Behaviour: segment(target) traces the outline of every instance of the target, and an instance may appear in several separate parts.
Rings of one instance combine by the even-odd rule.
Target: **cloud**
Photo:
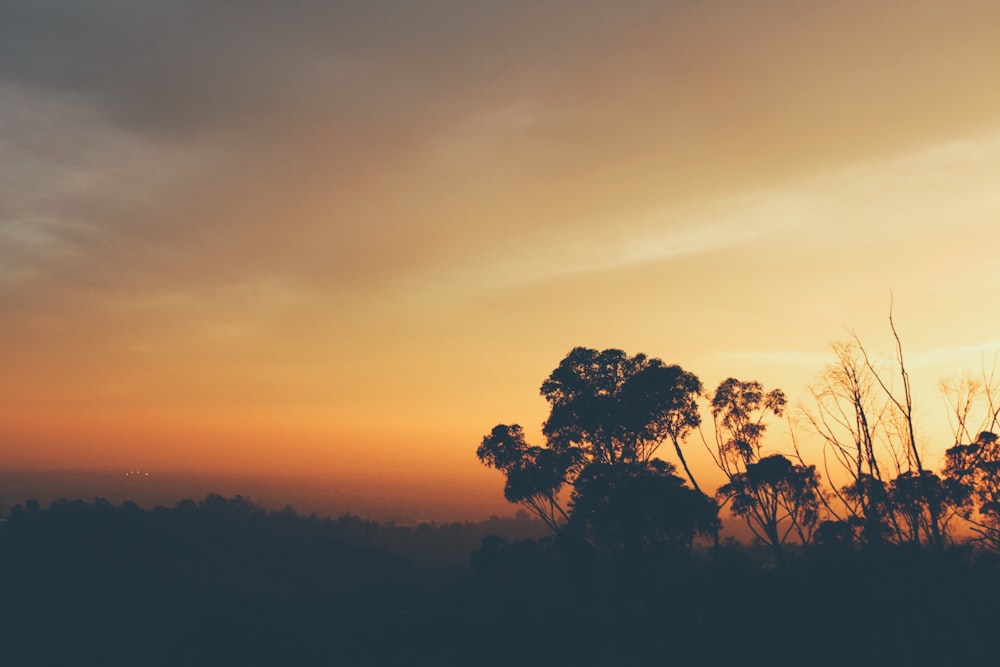
[[[472,262],[490,276],[560,275],[701,253],[780,233],[790,223],[751,219],[769,208],[688,216],[678,203],[700,203],[824,170],[826,161],[856,160],[873,146],[896,149],[927,129],[978,118],[1000,106],[988,93],[972,111],[961,106],[988,49],[978,31],[987,10],[971,5],[942,17],[929,10],[909,17],[891,52],[880,53],[886,11],[856,15],[844,8],[811,14],[781,3],[749,13],[743,3],[655,3],[608,10],[606,3],[314,2],[73,2],[6,2],[0,10],[0,144],[7,158],[0,166],[0,223],[5,229],[4,261],[19,290],[86,284],[105,291],[162,290],[173,282],[239,284],[257,274],[279,275],[331,291],[375,294],[439,271],[452,275]],[[847,93],[886,81],[880,109],[907,115],[906,123],[861,111]],[[916,47],[928,44],[949,76],[913,82],[897,74],[931,65]],[[936,86],[944,89],[935,121],[910,104]],[[58,254],[19,241],[35,223]],[[845,22],[854,29],[851,49],[836,40]],[[951,32],[966,37],[961,45],[945,39]]]
[[[593,229],[567,230],[540,229],[523,233],[519,242],[477,248],[463,261],[432,268],[411,278],[410,291],[432,299],[476,296],[584,275],[680,262],[703,268],[690,279],[707,282],[732,281],[741,295],[754,284],[796,295],[797,309],[821,309],[814,296],[832,291],[887,294],[893,287],[912,296],[917,293],[938,298],[951,293],[960,299],[1000,285],[986,268],[1000,210],[1000,195],[994,185],[1000,172],[1000,130],[996,130],[918,147],[904,153],[829,170],[775,186],[719,197],[694,204],[665,204],[661,209],[629,211],[603,221]]]
[[[184,0],[135,4],[100,0],[82,5],[70,1],[5,3],[0,23],[0,76],[11,82],[87,94],[119,124],[139,132],[180,136],[282,114],[290,107],[314,106],[340,120],[351,116],[413,114],[442,96],[445,103],[456,102],[455,92],[494,85],[498,76],[518,79],[533,66],[525,58],[551,46],[550,57],[559,58],[562,48],[573,41],[572,25],[599,18],[597,3],[549,3],[545,9],[524,1],[486,9],[459,2],[416,4],[408,2],[320,3],[298,0],[277,5],[260,0],[233,3]]]
[[[995,369],[997,361],[1000,356],[1000,339],[985,339],[959,345],[945,346],[921,351],[913,356],[912,360],[907,359],[909,365],[915,368],[946,368],[952,371],[957,368],[966,368],[978,361],[982,369],[988,372],[991,367]]]

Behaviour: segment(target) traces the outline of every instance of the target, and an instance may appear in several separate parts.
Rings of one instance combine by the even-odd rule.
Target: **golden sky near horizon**
[[[474,448],[494,423],[522,422],[535,440],[547,409],[537,387],[574,345],[642,352],[696,373],[709,388],[731,375],[783,388],[794,404],[830,359],[829,344],[856,332],[877,356],[892,353],[887,321],[890,293],[917,391],[920,434],[932,460],[949,441],[938,380],[992,362],[1000,344],[992,309],[1000,282],[995,260],[1000,238],[1000,3],[914,0],[880,2],[456,2],[66,2],[7,2],[0,6],[0,465],[9,468],[88,467],[301,472],[375,476],[480,476],[499,491],[502,481],[475,461]],[[771,442],[784,447],[781,424]]]

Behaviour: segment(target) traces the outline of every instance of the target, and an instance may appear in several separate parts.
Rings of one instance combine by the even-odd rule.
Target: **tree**
[[[726,474],[729,481],[718,489],[717,498],[722,505],[732,501],[732,512],[743,519],[753,534],[771,547],[777,563],[783,562],[783,546],[793,531],[803,544],[809,543],[818,521],[821,499],[818,476],[814,467],[794,463],[781,454],[761,457],[767,415],[781,416],[787,401],[782,390],[765,391],[761,383],[730,378],[719,384],[712,398],[712,412],[715,423],[716,449],[713,455],[719,468]]]
[[[698,487],[683,455],[680,443],[701,423],[696,400],[703,386],[697,377],[676,365],[665,365],[661,360],[638,354],[632,357],[617,349],[598,350],[576,347],[568,354],[542,385],[541,393],[551,405],[550,416],[542,428],[549,446],[559,451],[578,449],[587,461],[612,464],[650,461],[666,438],[670,440],[693,486]]]
[[[930,545],[940,548],[947,533],[947,520],[949,515],[953,516],[956,501],[961,501],[962,494],[958,485],[952,480],[943,480],[936,474],[928,470],[902,472],[890,484],[889,491],[895,523],[903,541],[916,546],[921,545],[921,535],[925,535],[932,540]]]
[[[848,479],[847,483],[838,488],[827,466],[826,472],[834,495],[840,502],[836,508],[829,502],[824,503],[828,510],[841,524],[836,530],[850,532],[852,543],[856,539],[866,544],[878,544],[889,537],[892,516],[887,484],[882,474],[888,463],[877,454],[877,448],[890,456],[892,465],[897,471],[899,458],[891,447],[880,448],[879,444],[885,445],[885,426],[886,398],[878,401],[873,389],[876,382],[857,341],[832,345],[836,360],[826,366],[818,383],[811,388],[814,409],[802,411],[811,429],[823,439],[825,451],[840,467],[839,479]],[[825,532],[830,534],[836,529],[828,524]]]
[[[559,493],[568,480],[584,463],[579,451],[570,449],[559,451],[527,444],[521,425],[496,425],[483,440],[477,451],[478,458],[486,465],[501,471],[506,475],[504,494],[508,501],[523,504],[555,531],[560,523],[568,520],[569,516],[559,501]]]
[[[702,385],[697,377],[681,368],[641,354],[630,356],[618,349],[595,350],[578,346],[572,350],[541,385],[541,393],[551,405],[550,416],[543,425],[544,447],[528,445],[520,425],[498,425],[483,440],[476,454],[485,465],[499,470],[506,475],[505,498],[523,504],[558,533],[576,511],[582,512],[574,527],[585,526],[582,532],[607,545],[594,521],[612,514],[620,517],[622,508],[630,506],[636,514],[646,514],[654,540],[667,534],[661,521],[653,518],[645,501],[601,500],[611,489],[628,488],[627,494],[649,495],[670,503],[684,495],[665,490],[685,483],[673,474],[674,468],[656,457],[661,445],[669,439],[697,494],[701,494],[684,457],[681,444],[700,423],[697,401]],[[569,511],[560,503],[560,494],[566,486],[574,487]]]
[[[922,533],[929,545],[939,549],[945,544],[950,494],[943,489],[939,476],[924,468],[915,433],[913,399],[910,377],[904,359],[902,342],[894,321],[890,301],[889,324],[895,346],[895,361],[902,389],[901,397],[894,392],[890,384],[875,367],[857,336],[855,342],[870,375],[881,389],[888,402],[895,410],[891,416],[895,418],[895,438],[902,442],[896,447],[888,446],[895,452],[904,451],[905,470],[897,455],[895,461],[897,477],[889,483],[889,520],[899,541],[920,545]]]
[[[979,542],[991,550],[1000,551],[1000,439],[993,431],[984,431],[979,433],[974,441],[968,444],[957,444],[946,451],[945,480],[952,484],[953,497],[963,518],[968,521]]]
[[[831,485],[841,507],[826,503],[828,510],[844,524],[838,530],[850,529],[856,540],[864,544],[875,544],[885,541],[941,548],[949,538],[949,524],[958,509],[955,503],[961,501],[959,487],[924,467],[914,425],[914,405],[909,372],[905,364],[902,342],[894,321],[890,303],[889,322],[895,352],[890,369],[877,367],[856,335],[850,343],[834,345],[837,361],[827,367],[819,387],[812,390],[816,411],[805,413],[812,429],[823,438],[826,449],[841,466],[840,479],[847,478],[847,483],[839,487]],[[955,401],[954,410],[959,422],[955,442],[960,442],[960,433],[967,433],[965,423],[974,400],[975,384],[961,384],[947,387]],[[828,526],[824,532],[833,535],[834,527]]]
[[[730,477],[740,472],[746,472],[747,466],[760,458],[763,437],[766,427],[764,421],[769,413],[780,417],[788,400],[780,389],[765,392],[761,384],[755,381],[741,381],[734,378],[729,378],[719,384],[712,398],[711,408],[716,427],[715,431],[717,447],[714,456],[719,467]]]
[[[669,553],[690,552],[695,535],[713,535],[719,529],[718,506],[702,493],[687,486],[684,480],[674,474],[674,466],[658,458],[648,462],[613,465],[598,463],[587,466],[576,479],[572,499],[573,512],[568,528],[605,553],[641,554],[653,550]]]
[[[809,544],[819,518],[820,497],[815,467],[796,464],[780,454],[774,454],[748,464],[746,472],[738,473],[732,476],[729,482],[718,489],[720,496],[731,500],[733,513],[743,518],[754,535],[772,547],[776,560],[780,563],[783,557],[782,547],[794,531],[802,544]]]

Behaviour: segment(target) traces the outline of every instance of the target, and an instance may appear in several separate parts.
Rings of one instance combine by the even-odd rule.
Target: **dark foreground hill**
[[[747,550],[732,546],[693,555],[659,554],[607,557],[573,545],[543,539],[538,525],[523,518],[474,523],[401,527],[348,516],[330,520],[262,510],[244,498],[211,497],[147,511],[129,503],[60,501],[45,509],[32,504],[13,509],[0,538],[0,638],[4,665],[426,665],[915,664],[990,664],[998,658],[993,639],[999,615],[1000,571],[993,560],[958,548],[938,553],[887,549],[874,553],[814,549],[779,569],[757,567]]]

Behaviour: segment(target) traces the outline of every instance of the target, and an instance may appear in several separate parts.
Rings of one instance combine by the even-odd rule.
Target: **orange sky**
[[[0,465],[8,468],[105,467],[386,476],[478,476],[500,494],[501,480],[476,462],[474,448],[494,423],[521,422],[536,441],[547,407],[537,393],[540,383],[573,346],[616,347],[680,364],[711,387],[730,375],[783,388],[796,403],[830,358],[828,345],[855,330],[877,356],[892,352],[886,318],[891,290],[917,392],[920,434],[933,462],[949,442],[938,380],[991,361],[1000,344],[991,307],[1000,282],[994,258],[1000,246],[1000,4],[989,2],[666,2],[614,7],[605,2],[387,2],[367,3],[103,3],[5,3],[0,10]],[[784,447],[783,426],[775,426],[773,446]]]

